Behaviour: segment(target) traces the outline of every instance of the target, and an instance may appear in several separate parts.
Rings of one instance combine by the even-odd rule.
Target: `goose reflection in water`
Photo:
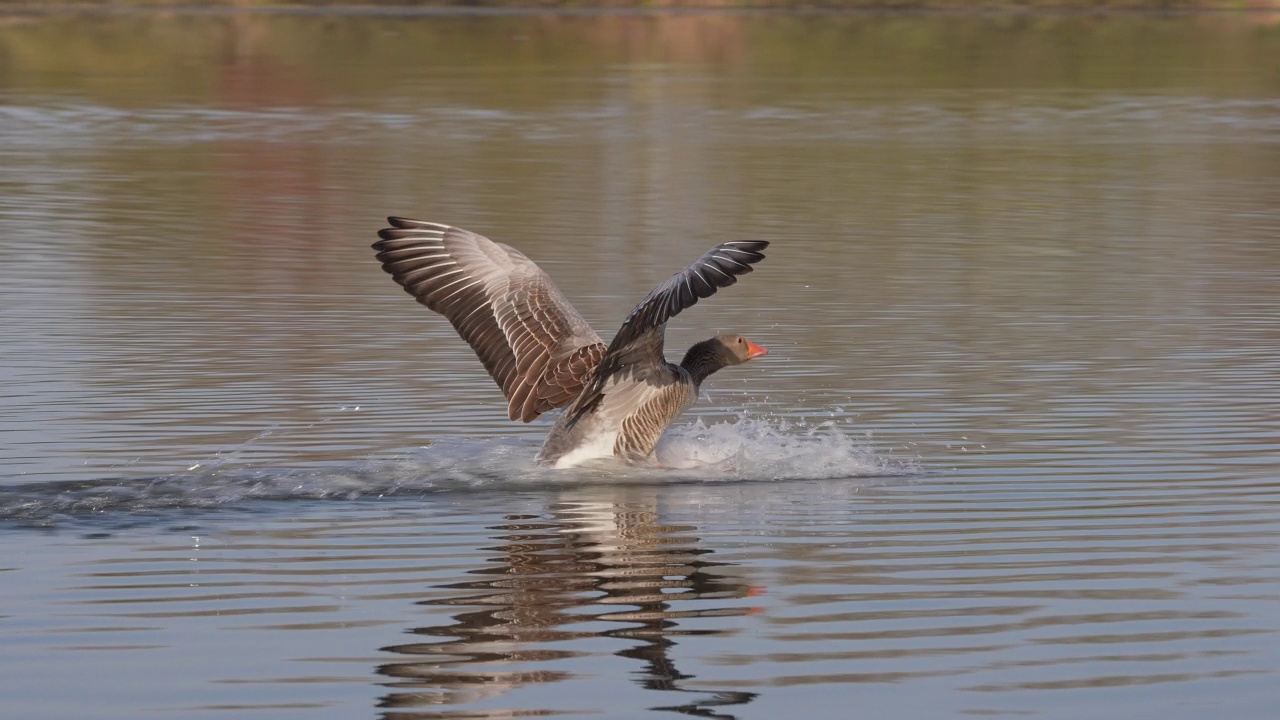
[[[751,702],[756,693],[686,688],[691,676],[680,672],[670,654],[677,638],[725,634],[733,630],[680,627],[681,621],[697,618],[745,616],[756,609],[742,606],[705,607],[705,601],[741,599],[758,592],[740,579],[719,571],[729,564],[710,560],[690,527],[659,523],[654,493],[631,489],[564,499],[551,505],[545,515],[510,515],[497,527],[500,555],[489,566],[468,572],[483,578],[441,587],[475,593],[421,604],[474,607],[454,615],[452,624],[413,629],[412,634],[442,639],[389,646],[381,650],[407,657],[378,667],[380,673],[394,679],[379,704],[386,719],[503,717],[560,714],[556,709],[490,710],[463,707],[527,686],[571,680],[575,673],[554,669],[504,670],[505,664],[548,664],[589,654],[582,651],[554,648],[555,643],[594,638],[623,639],[632,644],[614,655],[642,662],[636,681],[647,690],[692,694],[649,709],[710,718],[733,718],[724,707]],[[603,622],[613,626],[602,630],[576,629]]]

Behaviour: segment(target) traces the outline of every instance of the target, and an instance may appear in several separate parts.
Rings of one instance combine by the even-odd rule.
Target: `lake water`
[[[368,14],[141,14],[13,17],[0,22],[0,690],[11,718],[489,718],[537,716],[771,718],[1274,718],[1280,672],[1280,26],[1272,15],[997,15],[643,14],[412,15]],[[531,464],[548,422],[510,423],[500,393],[447,324],[413,302],[379,269],[368,246],[389,213],[453,223],[517,246],[541,264],[605,338],[645,291],[721,240],[764,237],[774,244],[755,274],[677,318],[667,333],[670,355],[715,332],[740,332],[771,349],[769,357],[717,374],[662,449],[717,461],[704,469],[547,471]]]

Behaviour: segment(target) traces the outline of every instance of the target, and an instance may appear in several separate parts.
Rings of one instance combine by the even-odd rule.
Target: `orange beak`
[[[748,360],[760,357],[768,354],[768,350],[761,346],[755,344],[748,340],[747,343],[748,349],[747,358]]]

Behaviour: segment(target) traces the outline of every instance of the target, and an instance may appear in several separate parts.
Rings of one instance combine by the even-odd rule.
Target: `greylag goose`
[[[557,288],[546,273],[519,251],[461,228],[392,216],[373,245],[384,270],[420,303],[445,317],[474,351],[507,398],[509,418],[529,422],[551,409],[565,408],[539,452],[538,463],[565,468],[591,459],[614,456],[632,464],[649,459],[666,427],[696,400],[702,382],[717,370],[765,355],[767,350],[738,335],[720,335],[693,345],[678,365],[666,361],[663,350],[665,325],[674,315],[734,283],[762,259],[768,241],[732,241],[719,244],[646,295],[627,317],[607,346]]]

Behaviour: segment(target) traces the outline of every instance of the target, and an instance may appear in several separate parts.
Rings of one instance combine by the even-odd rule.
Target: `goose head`
[[[734,334],[724,334],[697,343],[691,347],[680,364],[691,374],[695,382],[699,383],[709,375],[724,367],[738,365],[767,354],[767,349],[752,342],[743,336]]]

